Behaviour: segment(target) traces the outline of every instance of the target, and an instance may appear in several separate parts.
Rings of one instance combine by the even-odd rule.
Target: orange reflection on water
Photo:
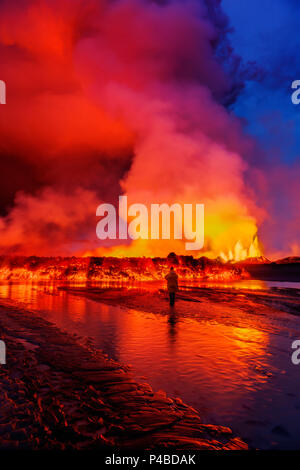
[[[209,297],[199,295],[197,302],[178,301],[172,311],[168,305],[166,296],[144,294],[143,300],[148,311],[153,306],[156,314],[104,304],[57,289],[57,285],[3,284],[0,288],[1,298],[27,307],[66,331],[92,337],[96,346],[123,364],[132,364],[134,374],[138,381],[146,381],[156,390],[165,390],[169,396],[176,396],[198,409],[205,422],[227,425],[231,427],[240,435],[254,439],[254,446],[260,446],[260,436],[264,436],[266,446],[273,444],[274,436],[269,434],[272,427],[281,422],[288,428],[291,424],[296,408],[289,391],[295,392],[295,386],[298,382],[298,371],[290,360],[290,332],[299,330],[299,317],[278,312],[274,316],[252,298],[250,309],[244,308],[247,301],[246,293],[236,296],[237,301],[217,290]],[[300,435],[299,419],[295,416],[294,435]],[[147,283],[147,289],[159,289],[163,284]],[[242,284],[247,290],[255,284],[247,281]],[[263,289],[266,283],[255,283]],[[260,291],[260,296],[266,295]]]
[[[121,360],[127,363],[134,364],[135,369],[142,371],[152,383],[160,383],[160,388],[168,390],[175,377],[179,378],[181,383],[174,386],[182,395],[182,389],[189,389],[190,402],[194,405],[198,402],[209,403],[211,408],[230,407],[247,399],[260,384],[268,379],[267,375],[261,374],[262,364],[265,364],[266,350],[268,343],[268,334],[253,327],[244,328],[222,324],[207,322],[201,322],[191,319],[180,320],[175,311],[163,319],[151,314],[140,315],[140,312],[132,311],[126,319],[126,334],[119,335],[119,346],[121,353]],[[145,328],[145,315],[149,319]]]

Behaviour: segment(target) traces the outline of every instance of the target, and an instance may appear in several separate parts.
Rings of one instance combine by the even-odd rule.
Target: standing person
[[[174,306],[175,300],[175,294],[178,290],[178,276],[175,272],[173,267],[171,267],[169,272],[165,277],[165,278],[167,281],[167,287],[169,294],[170,302],[170,306]]]

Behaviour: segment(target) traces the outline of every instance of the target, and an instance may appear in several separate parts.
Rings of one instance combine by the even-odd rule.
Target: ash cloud
[[[95,212],[98,203],[116,201],[119,194],[126,193],[131,202],[196,202],[205,203],[207,212],[205,253],[216,256],[220,251],[230,250],[239,239],[245,247],[249,245],[265,215],[247,181],[255,144],[244,132],[240,122],[225,107],[234,102],[244,84],[243,65],[230,46],[228,35],[231,26],[218,1],[195,1],[156,3],[143,0],[124,0],[112,2],[93,0],[21,0],[1,0],[0,5],[0,54],[2,58],[1,76],[8,85],[7,105],[0,115],[1,192],[0,249],[1,253],[44,254],[102,254],[95,232],[96,221]],[[122,247],[112,253],[156,255],[167,254],[172,248],[168,245],[134,243],[131,247]]]

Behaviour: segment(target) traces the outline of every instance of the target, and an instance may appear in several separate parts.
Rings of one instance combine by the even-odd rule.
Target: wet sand
[[[183,403],[179,398],[169,399],[163,391],[154,392],[147,383],[137,383],[128,368],[108,358],[82,337],[65,333],[52,324],[28,310],[9,305],[3,302],[0,306],[0,318],[1,338],[5,341],[7,349],[7,364],[0,366],[0,390],[1,402],[0,425],[0,449],[94,449],[101,450],[124,449],[142,449],[165,448],[206,450],[247,449],[247,445],[226,427],[203,424],[197,411]],[[106,300],[125,304],[135,302],[141,304],[141,297],[123,291],[122,295],[118,294],[118,298]],[[80,295],[95,295],[95,293],[81,290]]]
[[[92,305],[97,317],[97,302],[100,311],[111,312],[112,318],[111,330],[121,336],[114,343],[113,351],[121,344],[121,356],[126,358],[125,362],[132,364],[155,388],[162,387],[172,396],[179,396],[195,408],[206,423],[220,424],[231,427],[252,446],[261,449],[299,449],[299,418],[298,369],[291,363],[291,345],[293,340],[299,338],[299,290],[286,287],[268,287],[264,284],[244,283],[243,287],[231,287],[221,284],[215,287],[182,286],[174,309],[169,307],[167,293],[157,286],[143,286],[126,290],[121,288],[101,289],[96,286],[81,288],[70,286],[63,289],[68,298],[84,297],[76,302],[87,302],[87,306]],[[142,318],[149,318],[142,325],[148,330],[145,334],[140,331],[135,335],[141,348],[145,345],[145,353],[137,351],[128,340],[123,337],[125,333],[131,335],[126,326],[135,318],[140,328],[139,311]],[[151,367],[151,334],[154,347],[153,356],[161,362],[163,370],[170,376],[169,380],[162,375],[156,363]],[[99,323],[87,312],[85,317],[78,317],[91,320],[97,329],[106,324],[106,314],[102,315]],[[109,353],[105,340],[100,338],[99,344]],[[131,354],[122,352],[125,344],[129,347]],[[176,384],[176,380],[182,380],[185,388]],[[161,340],[168,341],[169,347],[162,346]],[[120,312],[114,316],[115,309]],[[147,373],[147,366],[152,371]],[[62,324],[69,325],[67,320]]]
[[[197,309],[189,308],[188,316],[205,316],[207,312],[220,311],[224,310],[224,314],[229,311],[235,316],[241,317],[241,312],[269,315],[277,314],[275,312],[282,312],[296,315],[300,315],[300,289],[283,288],[261,289],[256,290],[248,289],[231,288],[223,287],[221,283],[218,287],[198,287],[191,285],[184,285],[176,295],[176,299],[191,303],[197,303]],[[90,299],[111,305],[117,305],[128,308],[156,314],[169,314],[170,310],[168,307],[168,295],[164,288],[154,288],[144,287],[126,289],[122,288],[76,287],[72,286],[58,287],[74,295],[80,295]],[[187,310],[182,308],[180,301],[176,305],[176,313],[183,316],[187,316]]]

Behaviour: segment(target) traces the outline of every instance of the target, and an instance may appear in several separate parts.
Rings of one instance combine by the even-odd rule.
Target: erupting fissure
[[[220,254],[220,258],[225,262],[232,262],[241,261],[245,260],[249,258],[259,258],[263,255],[262,248],[257,236],[255,236],[249,248],[244,248],[241,242],[239,241],[235,244],[232,250],[229,250],[227,254],[222,251]]]

